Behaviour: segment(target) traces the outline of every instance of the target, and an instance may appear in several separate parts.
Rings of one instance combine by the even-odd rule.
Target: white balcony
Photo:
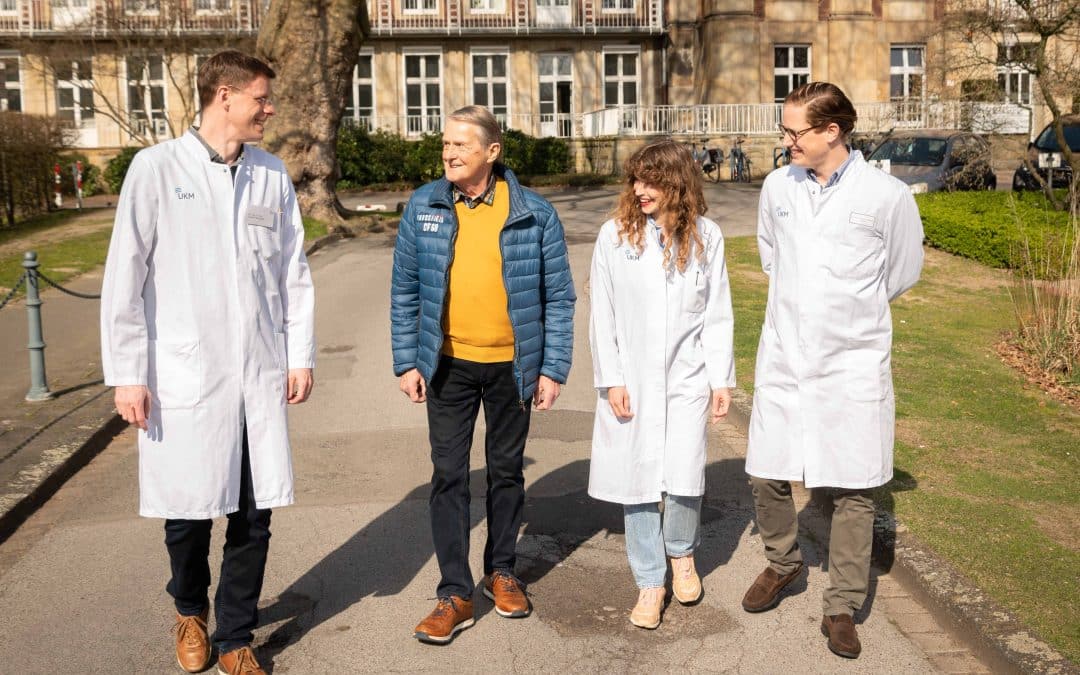
[[[450,35],[476,33],[528,34],[533,33],[640,33],[653,34],[663,32],[663,0],[371,0],[368,4],[372,36],[389,36],[403,34],[445,34]]]
[[[264,0],[0,0],[0,36],[18,36],[27,37],[76,34],[97,37],[113,37],[125,35],[254,35],[258,30],[264,9]]]

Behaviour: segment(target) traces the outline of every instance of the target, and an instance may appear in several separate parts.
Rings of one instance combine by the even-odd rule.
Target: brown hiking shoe
[[[758,576],[742,600],[742,606],[745,611],[753,613],[765,611],[772,608],[778,604],[781,591],[801,574],[803,570],[803,566],[801,562],[798,567],[788,574],[781,576],[769,566]]]
[[[525,592],[525,585],[508,572],[497,570],[482,580],[482,588],[483,594],[494,602],[496,612],[501,616],[509,618],[520,618],[528,616],[532,610]]]
[[[218,659],[218,675],[267,675],[258,663],[250,646],[246,646],[220,655]]]
[[[857,658],[861,651],[861,647],[856,628],[851,615],[847,614],[841,614],[834,616],[822,616],[821,631],[828,639],[828,647],[833,653],[846,658]]]
[[[458,631],[468,628],[474,624],[472,601],[456,596],[450,596],[439,599],[435,608],[414,630],[414,637],[423,642],[438,644],[444,644],[450,642]]]
[[[206,625],[209,610],[204,610],[201,614],[192,616],[176,615],[176,622],[172,629],[175,634],[175,646],[177,662],[182,669],[190,673],[196,673],[205,670],[209,664],[211,656],[211,647]]]

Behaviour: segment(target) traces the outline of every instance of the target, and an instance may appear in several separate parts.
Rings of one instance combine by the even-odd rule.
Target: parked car
[[[1039,167],[1039,155],[1045,153],[1060,152],[1060,147],[1052,125],[1047,125],[1032,143],[1028,144],[1028,160],[1045,182],[1047,178],[1047,170]],[[1080,114],[1062,117],[1066,143],[1073,153],[1080,152]],[[1025,163],[1021,163],[1014,173],[1013,190],[1040,190],[1040,185]],[[1053,170],[1053,187],[1058,188],[1069,187],[1072,179],[1072,169],[1062,158],[1062,167]]]
[[[967,190],[995,190],[996,178],[992,169],[990,146],[983,138],[968,132],[952,130],[913,130],[893,132],[875,148],[868,159],[911,187],[912,192]]]

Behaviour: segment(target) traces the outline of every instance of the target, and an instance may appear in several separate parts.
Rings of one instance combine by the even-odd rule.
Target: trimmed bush
[[[337,151],[340,170],[339,187],[345,189],[362,187],[368,185],[402,182],[418,184],[430,181],[443,175],[441,134],[426,134],[417,141],[410,141],[381,130],[370,132],[364,127],[346,124],[339,131]],[[534,138],[516,130],[506,130],[503,139],[503,160],[517,175],[542,176],[567,173],[571,166],[570,148],[564,139],[553,138]]]
[[[119,194],[123,182],[134,155],[143,148],[137,147],[128,147],[122,149],[119,154],[108,161],[104,173],[104,179],[109,191],[113,194]]]
[[[1030,276],[1053,279],[1060,278],[1075,235],[1070,226],[1068,212],[1054,211],[1042,195],[1034,193],[984,192],[942,192],[916,195],[928,244],[948,252],[975,260],[992,267],[1018,269]]]

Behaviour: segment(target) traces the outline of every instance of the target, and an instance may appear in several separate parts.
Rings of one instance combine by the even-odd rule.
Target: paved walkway
[[[612,204],[611,189],[551,194],[564,217],[579,296],[574,370],[555,411],[536,413],[527,452],[527,501],[518,572],[529,582],[536,610],[528,620],[503,620],[478,594],[479,621],[448,647],[423,646],[410,637],[411,628],[432,607],[437,575],[426,520],[427,479],[430,474],[424,410],[401,396],[391,372],[387,322],[392,235],[353,239],[321,250],[311,258],[318,294],[319,366],[312,401],[292,410],[298,504],[276,511],[258,645],[277,673],[418,672],[637,672],[683,670],[694,672],[987,672],[963,645],[957,643],[889,574],[875,575],[870,602],[859,618],[865,653],[858,661],[844,661],[828,652],[818,627],[825,572],[821,567],[822,521],[814,507],[801,508],[801,539],[811,570],[775,611],[752,616],[739,609],[739,598],[764,563],[742,465],[746,437],[741,427],[729,421],[711,433],[702,544],[697,556],[707,595],[697,607],[670,606],[660,629],[646,633],[626,620],[636,594],[625,559],[620,510],[585,496],[594,401],[587,344],[588,302],[583,293],[595,231]],[[178,672],[171,656],[170,609],[161,522],[137,518],[137,467],[133,434],[126,430],[0,545],[0,672]],[[18,382],[0,387],[0,416],[11,427],[0,439],[12,447],[39,423],[60,414],[54,428],[71,426],[61,416],[82,398],[101,402],[96,345],[96,303],[45,296],[53,388],[84,386],[39,409],[17,404]],[[727,236],[751,233],[756,194],[750,190],[730,192],[717,210]],[[473,569],[478,572],[484,537],[482,428],[478,428],[473,457]],[[18,308],[0,312],[0,335],[14,346]],[[77,283],[90,288],[100,279],[89,275]]]

